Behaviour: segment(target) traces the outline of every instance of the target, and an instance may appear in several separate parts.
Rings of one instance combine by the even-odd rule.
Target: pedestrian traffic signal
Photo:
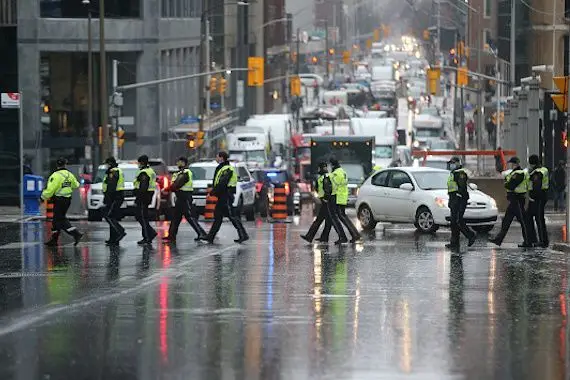
[[[196,134],[196,146],[199,147],[203,146],[204,143],[205,133],[204,131],[198,131]]]
[[[223,95],[224,94],[225,94],[227,87],[227,81],[226,79],[222,77],[220,80],[219,93]]]
[[[334,48],[330,48],[328,52],[331,56],[335,54],[335,50]]]
[[[423,37],[425,41],[430,40],[430,31],[426,29],[426,30],[423,31]]]
[[[350,51],[343,51],[342,59],[344,64],[349,64],[351,59],[351,56]]]
[[[459,67],[457,70],[457,77],[456,84],[459,86],[467,86],[468,84],[468,69],[465,67]]]
[[[301,81],[299,77],[297,76],[291,78],[291,84],[290,82],[291,90],[291,96],[301,96]]]
[[[123,128],[119,127],[117,133],[117,137],[118,141],[117,144],[119,148],[122,148],[125,142],[125,137],[124,139],[125,133],[125,132]]]
[[[248,86],[253,87],[262,87],[264,83],[264,57],[248,57]]]
[[[568,112],[568,101],[569,79],[570,77],[566,76],[561,77],[553,77],[553,80],[560,93],[561,94],[552,94],[550,95],[552,99],[559,111],[564,112]]]
[[[188,132],[187,135],[187,145],[189,149],[195,149],[197,146],[196,137],[197,137],[195,132]]]
[[[211,77],[210,81],[209,86],[210,93],[215,93],[217,90],[217,83],[218,81],[216,77]]]

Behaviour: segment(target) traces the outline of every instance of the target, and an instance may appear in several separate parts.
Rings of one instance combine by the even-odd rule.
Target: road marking
[[[43,244],[43,242],[13,242],[0,246],[0,249],[19,249],[33,247]]]

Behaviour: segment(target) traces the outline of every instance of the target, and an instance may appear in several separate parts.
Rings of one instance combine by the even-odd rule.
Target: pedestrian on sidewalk
[[[184,216],[197,235],[196,242],[207,234],[193,215],[193,200],[192,196],[193,190],[193,182],[192,173],[188,168],[188,159],[182,155],[177,161],[177,166],[179,170],[173,174],[172,183],[167,190],[175,193],[176,199],[168,235],[163,240],[167,242],[175,243],[179,226]]]
[[[105,163],[108,167],[102,185],[104,196],[104,203],[106,207],[104,218],[108,224],[110,229],[109,238],[106,242],[107,245],[117,245],[126,235],[125,229],[120,225],[119,220],[121,216],[121,206],[124,200],[124,175],[122,169],[118,167],[118,164],[113,156],[106,159]]]
[[[560,160],[558,164],[554,170],[552,175],[553,179],[552,183],[554,194],[554,211],[565,211],[565,202],[566,180],[566,164],[564,160]]]
[[[135,204],[136,208],[136,218],[141,226],[143,239],[136,243],[139,245],[150,245],[157,235],[157,233],[154,228],[150,225],[148,208],[152,201],[157,186],[156,179],[156,174],[153,169],[149,167],[149,160],[147,155],[143,155],[138,158],[139,170],[136,175],[134,183],[134,187],[136,194]]]
[[[529,187],[529,201],[527,210],[529,233],[529,242],[543,248],[547,248],[549,244],[548,234],[545,219],[545,206],[548,200],[549,178],[548,168],[542,166],[538,155],[533,154],[529,158],[529,173],[530,178]],[[535,231],[535,221],[537,229]],[[538,242],[537,236],[536,232],[538,232]]]
[[[79,232],[77,228],[71,225],[67,217],[67,212],[71,204],[72,192],[79,187],[79,182],[71,172],[66,169],[67,160],[64,158],[60,158],[56,161],[57,169],[48,177],[47,185],[40,196],[42,200],[53,199],[54,205],[54,212],[51,235],[50,239],[46,243],[47,246],[57,246],[60,233],[64,231],[73,237],[77,246],[83,235]]]

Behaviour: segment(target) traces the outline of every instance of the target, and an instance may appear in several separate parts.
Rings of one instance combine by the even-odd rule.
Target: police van
[[[95,178],[87,194],[88,221],[101,221],[105,207],[104,203],[103,182],[107,169],[107,165],[99,165]],[[121,162],[118,167],[123,170],[125,188],[124,193],[124,201],[121,207],[123,216],[135,216],[135,200],[134,181],[139,168],[137,163],[127,163]],[[159,210],[161,202],[161,192],[158,185],[154,192],[151,203],[149,206],[149,215],[150,219],[156,219],[159,215]]]
[[[233,206],[237,208],[241,214],[246,215],[246,220],[251,221],[255,220],[255,181],[244,162],[230,162],[236,170],[238,177],[238,182],[235,199]],[[193,176],[193,203],[199,214],[203,213],[205,208],[208,189],[212,187],[215,169],[219,164],[215,161],[201,161],[190,164],[189,168]]]

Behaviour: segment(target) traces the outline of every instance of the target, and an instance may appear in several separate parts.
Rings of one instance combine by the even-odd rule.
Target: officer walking
[[[448,169],[451,170],[447,183],[449,199],[449,203],[451,222],[451,236],[450,243],[445,247],[459,251],[460,246],[460,231],[468,240],[468,247],[474,244],[476,236],[475,232],[468,228],[465,222],[464,217],[469,198],[468,185],[468,175],[466,171],[461,165],[461,161],[459,157],[452,157],[448,164]]]
[[[329,203],[330,208],[329,211],[334,225],[335,215],[347,228],[352,238],[351,242],[354,243],[361,239],[361,237],[356,228],[347,216],[345,212],[346,206],[348,202],[348,196],[349,192],[348,187],[348,179],[346,173],[336,158],[331,158],[330,162],[333,170],[331,174],[332,190],[331,200]],[[339,233],[339,240],[334,244],[341,244],[347,242],[346,236],[342,237]]]
[[[188,168],[188,159],[182,155],[177,161],[178,171],[173,174],[172,183],[168,190],[175,193],[176,197],[174,212],[170,226],[168,236],[164,237],[163,241],[175,243],[179,226],[184,216],[197,235],[196,242],[207,234],[192,214],[192,202],[193,182],[192,173]]]
[[[136,196],[135,202],[136,210],[136,218],[141,226],[143,239],[136,243],[139,245],[150,245],[157,235],[157,233],[149,222],[149,217],[148,208],[152,201],[153,196],[157,186],[156,181],[156,174],[153,169],[149,167],[149,160],[147,155],[143,155],[138,158],[139,169],[135,177],[134,185]]]
[[[109,225],[110,229],[109,239],[106,242],[107,245],[117,245],[126,235],[125,229],[120,225],[119,221],[121,210],[121,206],[124,200],[124,175],[122,169],[118,167],[115,157],[108,157],[105,162],[108,166],[103,182],[104,202],[107,207],[105,213],[104,218]]]
[[[524,209],[525,205],[525,199],[529,182],[528,175],[520,166],[520,161],[518,157],[512,157],[508,162],[509,166],[512,171],[505,177],[505,188],[507,192],[507,199],[509,203],[504,216],[500,232],[493,238],[489,239],[489,241],[499,246],[501,245],[514,218],[518,220],[521,225],[523,237],[523,243],[518,246],[524,248],[533,247],[530,243]]]
[[[42,200],[47,200],[53,198],[54,206],[54,214],[51,235],[50,239],[46,243],[47,246],[57,246],[60,233],[63,230],[74,238],[75,245],[78,244],[83,235],[74,227],[70,223],[66,215],[71,203],[72,192],[79,187],[79,183],[74,175],[66,169],[67,160],[63,158],[59,158],[56,162],[57,168],[49,177],[46,186],[41,195]]]
[[[306,235],[301,235],[301,237],[308,242],[311,243],[315,236],[321,224],[325,221],[325,226],[318,241],[321,242],[328,242],[328,234],[330,231],[331,221],[328,209],[328,202],[330,199],[332,192],[332,184],[328,172],[328,164],[322,161],[319,165],[319,176],[315,184],[315,188],[318,196],[321,202],[321,206],[319,210],[319,213],[311,225]],[[339,225],[337,219],[337,226]]]
[[[529,202],[527,211],[528,223],[529,242],[544,248],[548,247],[549,243],[548,235],[545,220],[545,206],[548,200],[549,182],[549,173],[547,168],[542,166],[538,155],[531,155],[529,158],[529,173],[530,178],[529,185]],[[535,221],[538,232],[538,243],[534,225]]]
[[[217,154],[216,160],[219,164],[216,169],[214,175],[212,194],[218,198],[214,213],[214,221],[208,234],[200,238],[212,244],[220,228],[224,217],[228,217],[238,233],[238,238],[233,242],[240,243],[247,241],[249,237],[238,215],[235,215],[233,204],[235,196],[238,179],[236,169],[228,162],[229,157],[227,152],[222,151]]]

